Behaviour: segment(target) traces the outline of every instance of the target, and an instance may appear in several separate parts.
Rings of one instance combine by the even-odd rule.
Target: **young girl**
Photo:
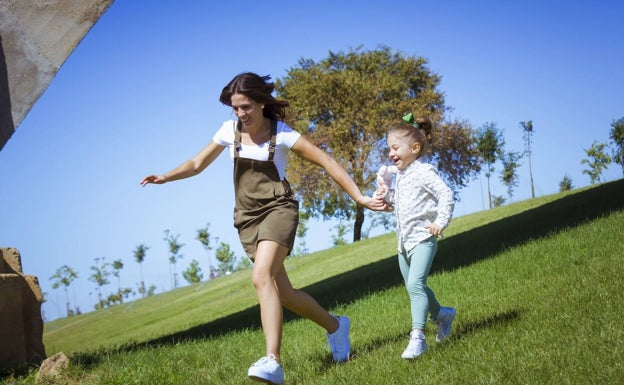
[[[413,119],[410,113],[402,119],[407,123],[390,128],[387,135],[389,157],[393,162],[395,167],[383,167],[383,173],[396,171],[395,191],[388,195],[390,186],[385,183],[382,178],[378,178],[379,186],[376,195],[384,198],[392,204],[396,215],[399,265],[410,299],[412,326],[409,343],[401,358],[410,359],[418,357],[427,350],[424,333],[428,312],[438,328],[436,341],[440,342],[450,334],[451,325],[456,313],[455,309],[440,306],[433,292],[427,285],[427,277],[437,249],[437,237],[442,236],[442,231],[449,223],[454,206],[453,193],[440,177],[434,167],[419,160],[430,135],[432,122],[427,118]]]
[[[244,73],[237,76],[223,88],[220,98],[222,103],[232,108],[237,120],[226,121],[216,133],[210,143],[194,157],[163,175],[148,175],[140,182],[144,186],[151,183],[160,184],[197,175],[205,169],[227,148],[233,160],[235,196],[234,224],[238,231],[240,240],[249,258],[254,262],[252,278],[259,300],[261,320],[266,346],[265,356],[249,367],[248,376],[253,380],[277,384],[282,384],[284,377],[280,354],[282,334],[282,305],[301,316],[311,320],[326,330],[334,361],[347,361],[350,353],[349,331],[351,322],[348,317],[332,315],[305,292],[293,288],[283,264],[286,257],[292,249],[298,222],[298,204],[285,177],[287,157],[290,151],[324,168],[331,177],[359,204],[372,210],[383,210],[387,207],[383,200],[364,196],[346,171],[331,157],[283,122],[288,102],[273,98],[274,85],[268,76],[263,77],[253,73]]]

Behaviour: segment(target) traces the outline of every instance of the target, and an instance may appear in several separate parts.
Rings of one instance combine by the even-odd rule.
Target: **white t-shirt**
[[[301,134],[293,129],[285,123],[277,120],[276,146],[273,160],[281,179],[284,179],[288,153],[297,140],[301,137]],[[229,120],[224,122],[220,129],[214,134],[213,141],[217,144],[223,146],[228,147],[231,159],[234,159],[234,143],[236,124],[236,120]],[[251,145],[241,144],[241,148],[238,155],[243,158],[267,161],[269,155],[268,151],[270,140],[260,145]]]

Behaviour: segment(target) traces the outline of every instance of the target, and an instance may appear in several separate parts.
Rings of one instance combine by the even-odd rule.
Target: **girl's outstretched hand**
[[[166,180],[164,176],[160,175],[150,175],[143,178],[140,183],[143,187],[148,184],[152,183],[153,184],[162,184],[166,182]]]

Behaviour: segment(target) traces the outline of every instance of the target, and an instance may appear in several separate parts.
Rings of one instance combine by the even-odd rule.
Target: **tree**
[[[139,291],[144,298],[146,294],[146,291],[143,276],[142,268],[142,264],[146,256],[146,251],[150,248],[143,244],[139,244],[133,251],[135,262],[139,263],[140,269],[140,275],[141,281],[139,287]]]
[[[253,265],[250,259],[246,256],[245,256],[241,258],[235,268],[236,271],[248,269],[252,267]]]
[[[118,284],[118,299],[119,303],[123,303],[123,298],[131,292],[131,290],[129,289],[123,289],[122,291],[121,284],[120,272],[122,268],[123,270],[124,265],[121,259],[118,259],[113,261],[112,266],[113,270],[112,274],[117,278]]]
[[[296,233],[297,238],[299,239],[299,243],[296,254],[299,255],[303,255],[308,254],[308,250],[307,245],[305,239],[308,229],[308,225],[307,224],[310,218],[309,213],[305,212],[299,212],[299,219],[297,228]]]
[[[98,266],[99,258],[94,258],[95,264],[89,268],[93,271],[93,272],[89,278],[89,280],[97,284],[96,290],[98,294],[98,303],[95,305],[95,309],[101,309],[105,306],[106,302],[102,295],[102,287],[110,283],[108,279],[110,272],[106,269],[108,269],[109,264],[105,262]]]
[[[505,200],[504,196],[500,195],[501,196],[496,195],[492,197],[492,206],[494,207],[498,207],[504,205],[506,200]]]
[[[285,77],[276,81],[276,96],[291,103],[286,120],[293,128],[302,133],[346,168],[356,183],[365,193],[373,191],[376,172],[381,164],[388,163],[386,137],[387,127],[401,123],[401,117],[408,111],[416,115],[427,115],[441,132],[434,143],[436,149],[447,148],[443,141],[454,136],[444,134],[451,125],[443,122],[445,109],[443,93],[436,89],[440,82],[440,76],[432,72],[427,66],[427,60],[421,57],[407,57],[400,53],[395,53],[386,47],[366,52],[359,47],[346,53],[330,51],[328,57],[318,63],[310,59],[300,59],[298,65],[289,69]],[[365,216],[363,207],[357,205],[325,175],[321,168],[313,167],[298,157],[293,157],[288,164],[289,179],[304,211],[317,218],[353,219],[353,241],[361,240],[361,231]],[[469,175],[474,172],[476,153],[467,149],[463,152],[454,154],[454,163],[447,168],[439,168],[453,187],[461,187]],[[451,127],[462,129],[460,121]]]
[[[462,121],[456,120],[452,122],[442,122],[438,123],[432,136],[431,150],[428,156],[428,162],[435,164],[442,177],[455,192],[464,187],[481,171],[481,163],[477,143],[477,133],[467,121]]]
[[[199,241],[207,252],[208,256],[209,271],[212,270],[211,257],[210,259],[211,242],[213,239],[209,231],[210,223],[207,223],[205,227],[198,229],[196,235],[195,239]],[[216,237],[215,240],[216,242]]]
[[[183,277],[189,284],[198,283],[203,279],[203,274],[197,260],[193,259],[190,263],[188,268],[182,272]]]
[[[369,212],[370,223],[367,229],[363,233],[364,238],[368,238],[370,231],[379,226],[385,230],[386,232],[391,231],[396,228],[396,224],[395,215],[391,214],[387,212]]]
[[[128,297],[131,293],[133,291],[129,288],[122,288],[124,289],[120,289],[117,293],[110,293],[104,303],[104,305],[108,306],[112,306],[116,304],[117,303],[123,303],[123,298],[124,298]]]
[[[66,296],[66,308],[67,316],[69,317],[74,313],[71,309],[68,293],[68,289],[74,279],[78,278],[78,274],[70,267],[68,265],[64,265],[57,269],[54,275],[49,278],[54,281],[52,286],[55,290],[62,285]]]
[[[591,184],[599,182],[603,171],[612,162],[612,158],[605,151],[607,144],[594,141],[592,145],[589,149],[584,149],[588,158],[582,160],[580,165],[587,165],[589,168],[581,170],[583,173],[589,175]]]
[[[562,192],[571,190],[574,188],[572,183],[572,179],[566,174],[563,178],[559,184],[559,192]]]
[[[525,150],[527,154],[529,163],[530,184],[531,188],[531,197],[535,199],[534,185],[532,173],[531,152],[531,141],[533,133],[533,124],[531,120],[527,121],[528,122],[521,121],[520,124],[523,129],[524,137],[526,148]]]
[[[522,155],[517,152],[510,152],[502,155],[501,160],[503,167],[501,174],[501,180],[507,188],[507,192],[509,197],[510,203],[513,199],[513,191],[517,186],[519,177],[517,173],[517,169],[519,166],[519,160]]]
[[[333,246],[338,246],[347,244],[345,237],[348,232],[348,226],[341,222],[340,222],[334,226],[335,231],[336,232],[332,234],[332,242]]]
[[[614,120],[611,124],[612,129],[610,132],[610,138],[614,146],[613,155],[613,161],[621,166],[623,175],[624,175],[624,117],[618,120]]]
[[[487,179],[489,208],[493,207],[492,195],[490,185],[490,178],[494,171],[494,163],[501,157],[502,149],[504,146],[504,140],[502,136],[502,132],[496,127],[496,123],[490,122],[491,123],[486,123],[478,130],[477,137],[477,148],[480,155],[486,165],[486,170],[485,175]]]
[[[168,245],[170,254],[169,259],[170,266],[172,269],[173,288],[178,288],[178,280],[177,273],[176,269],[177,261],[183,257],[183,255],[178,255],[179,251],[184,245],[178,242],[179,234],[175,235],[170,234],[170,231],[168,229],[164,231],[165,235],[164,239]]]
[[[228,273],[233,270],[234,262],[234,253],[231,249],[230,245],[221,241],[216,250],[216,257],[219,262],[218,270],[220,275]]]

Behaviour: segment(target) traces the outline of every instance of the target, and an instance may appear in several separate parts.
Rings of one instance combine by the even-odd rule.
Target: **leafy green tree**
[[[498,207],[504,205],[506,201],[504,197],[505,196],[499,195],[501,196],[496,195],[492,197],[492,206],[494,207]]]
[[[478,130],[477,137],[477,149],[483,161],[486,165],[485,175],[487,179],[489,208],[493,207],[492,197],[490,183],[490,178],[495,170],[494,165],[497,159],[501,157],[503,147],[505,143],[502,135],[502,131],[497,128],[496,123],[492,122],[487,122]]]
[[[402,116],[407,112],[428,116],[436,126],[433,145],[436,150],[456,147],[446,146],[445,139],[456,139],[454,129],[459,129],[461,136],[453,145],[464,143],[462,137],[470,137],[471,130],[460,122],[449,124],[442,121],[446,108],[443,93],[437,90],[441,78],[427,67],[427,60],[422,57],[408,57],[387,47],[366,51],[359,47],[348,52],[329,52],[329,56],[319,62],[309,59],[300,59],[298,65],[289,69],[285,77],[276,81],[276,96],[289,102],[287,121],[293,128],[304,134],[314,143],[344,166],[364,193],[373,192],[376,172],[381,164],[388,163],[386,137],[387,127],[401,123]],[[362,227],[365,217],[363,207],[358,206],[318,167],[310,168],[310,164],[297,157],[293,157],[288,166],[289,179],[301,203],[302,210],[314,217],[354,220],[353,229],[353,241],[360,241]],[[476,151],[461,147],[453,156],[453,162],[446,163],[439,161],[438,168],[453,188],[464,186],[478,164]],[[438,153],[433,152],[434,160]]]
[[[510,202],[513,200],[513,191],[517,186],[519,177],[517,173],[517,170],[520,165],[519,160],[522,155],[517,152],[509,152],[502,155],[501,160],[503,167],[501,174],[501,181],[505,184]]]
[[[559,185],[559,192],[562,192],[571,190],[574,188],[572,183],[572,179],[566,174],[560,182]]]
[[[190,263],[187,269],[182,272],[183,277],[189,284],[198,283],[203,279],[203,274],[197,260],[193,259]]]
[[[617,120],[614,120],[611,124],[610,138],[614,146],[613,155],[613,161],[621,166],[623,175],[624,175],[624,117]]]
[[[216,250],[216,257],[219,262],[218,268],[220,275],[228,273],[233,271],[234,261],[235,263],[234,257],[234,253],[231,249],[230,245],[221,241]]]
[[[146,253],[149,247],[143,244],[139,244],[133,251],[135,261],[139,264],[140,268],[140,276],[141,280],[138,291],[141,293],[142,297],[145,297],[146,293],[145,285],[143,277],[142,264],[146,256]]]
[[[213,241],[217,242],[217,238],[212,237],[209,231],[210,223],[207,223],[205,227],[198,229],[196,235],[195,239],[199,241],[207,252],[208,256],[209,271],[211,271],[212,267],[210,255],[210,250],[213,250],[211,245]]]
[[[78,278],[78,274],[72,268],[67,265],[64,265],[57,269],[54,275],[49,278],[53,281],[52,289],[56,289],[62,286],[64,290],[66,298],[66,313],[69,318],[73,313],[71,309],[68,292],[68,288],[75,279]]]
[[[588,158],[582,160],[580,165],[587,165],[589,168],[581,170],[583,173],[589,175],[591,184],[599,183],[601,175],[605,168],[607,168],[612,161],[612,159],[609,154],[605,150],[608,144],[595,141],[589,149],[584,149]]]
[[[430,145],[430,152],[428,156],[428,162],[435,164],[441,175],[448,183],[451,188],[456,192],[467,185],[481,170],[481,161],[477,143],[477,133],[467,121],[455,120],[451,122],[441,121],[434,128]]]
[[[251,261],[247,256],[242,256],[244,257],[241,257],[235,269],[236,271],[248,269],[252,267],[253,265]]]
[[[520,125],[523,129],[525,144],[526,148],[525,150],[528,156],[529,168],[530,179],[531,193],[531,197],[535,199],[534,185],[532,171],[532,154],[531,145],[532,137],[534,132],[533,128],[533,124],[531,120],[527,121],[521,121]]]
[[[123,303],[123,299],[126,298],[132,292],[131,289],[127,288],[122,289],[121,284],[120,271],[123,269],[124,265],[121,259],[116,259],[118,260],[114,260],[111,266],[113,267],[112,275],[116,277],[118,282],[118,287],[117,300],[119,303]]]
[[[105,306],[112,306],[118,303],[120,304],[123,303],[123,298],[127,298],[132,292],[133,291],[129,288],[122,288],[124,289],[120,289],[117,293],[110,293],[104,302]]]
[[[348,226],[341,222],[340,222],[334,226],[335,231],[336,232],[332,234],[332,242],[333,246],[345,245],[347,242],[345,238],[349,230],[348,231]]]
[[[375,228],[380,226],[386,231],[392,231],[396,228],[396,224],[395,215],[385,212],[372,212],[368,214],[370,219],[370,223],[367,229],[363,233],[364,238],[368,238],[370,232]]]
[[[169,259],[170,266],[172,269],[173,289],[178,287],[178,278],[176,269],[177,261],[183,257],[183,255],[179,254],[180,249],[185,245],[178,242],[179,234],[175,235],[170,234],[170,231],[168,229],[164,231],[165,235],[164,239],[168,245],[170,254]]]
[[[108,270],[109,264],[102,258],[102,264],[98,266],[100,258],[94,258],[95,264],[89,268],[93,271],[93,272],[89,278],[89,280],[97,284],[96,290],[98,295],[98,302],[95,306],[95,309],[102,309],[106,304],[102,294],[102,287],[110,283],[109,279],[110,273]]]
[[[307,245],[305,239],[308,229],[308,223],[310,216],[308,212],[299,212],[299,219],[297,228],[296,235],[299,241],[298,243],[296,255],[304,255],[308,253]]]

